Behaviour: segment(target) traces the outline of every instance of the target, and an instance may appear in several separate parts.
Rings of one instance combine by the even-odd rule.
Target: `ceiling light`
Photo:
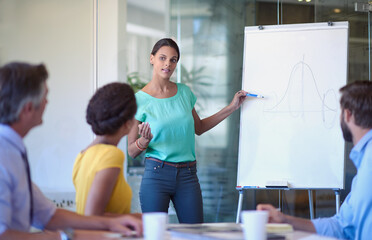
[[[341,11],[341,9],[337,8],[336,7],[333,11],[335,12],[333,13],[340,13]]]

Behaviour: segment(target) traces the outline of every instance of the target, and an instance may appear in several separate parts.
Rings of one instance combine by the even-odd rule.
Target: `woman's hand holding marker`
[[[243,90],[239,90],[241,91],[236,92],[236,94],[235,94],[233,99],[230,104],[230,106],[232,106],[234,111],[239,108],[246,98],[248,96],[245,94],[249,93]]]

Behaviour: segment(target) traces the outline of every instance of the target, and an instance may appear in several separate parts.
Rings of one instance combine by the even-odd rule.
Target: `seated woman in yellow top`
[[[96,136],[93,142],[77,156],[73,169],[73,181],[76,191],[76,209],[77,213],[87,215],[101,215],[124,214],[130,213],[132,192],[130,187],[124,178],[123,172],[124,154],[117,146],[122,137],[128,134],[134,122],[134,118],[137,108],[134,92],[130,86],[124,83],[111,83],[99,88],[89,102],[86,113],[86,119]]]

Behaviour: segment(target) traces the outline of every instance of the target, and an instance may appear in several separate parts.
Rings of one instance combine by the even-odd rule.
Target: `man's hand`
[[[125,215],[119,217],[111,218],[108,227],[110,231],[117,232],[124,234],[126,236],[138,236],[136,237],[142,236],[143,231],[142,220],[136,217],[129,215]]]
[[[265,210],[269,212],[269,218],[268,222],[271,223],[287,223],[287,221],[285,215],[279,211],[273,206],[269,204],[261,204],[257,205],[257,210]]]

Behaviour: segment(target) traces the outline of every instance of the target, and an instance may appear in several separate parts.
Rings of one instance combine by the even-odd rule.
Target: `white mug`
[[[168,222],[168,214],[163,212],[153,212],[149,213],[143,213],[142,215],[144,231],[144,239],[147,240],[161,240],[165,238],[165,235]]]
[[[266,225],[268,221],[268,217],[269,215],[268,211],[247,210],[249,211],[243,211],[242,214],[243,231],[245,240],[266,240],[267,235],[266,232]]]

